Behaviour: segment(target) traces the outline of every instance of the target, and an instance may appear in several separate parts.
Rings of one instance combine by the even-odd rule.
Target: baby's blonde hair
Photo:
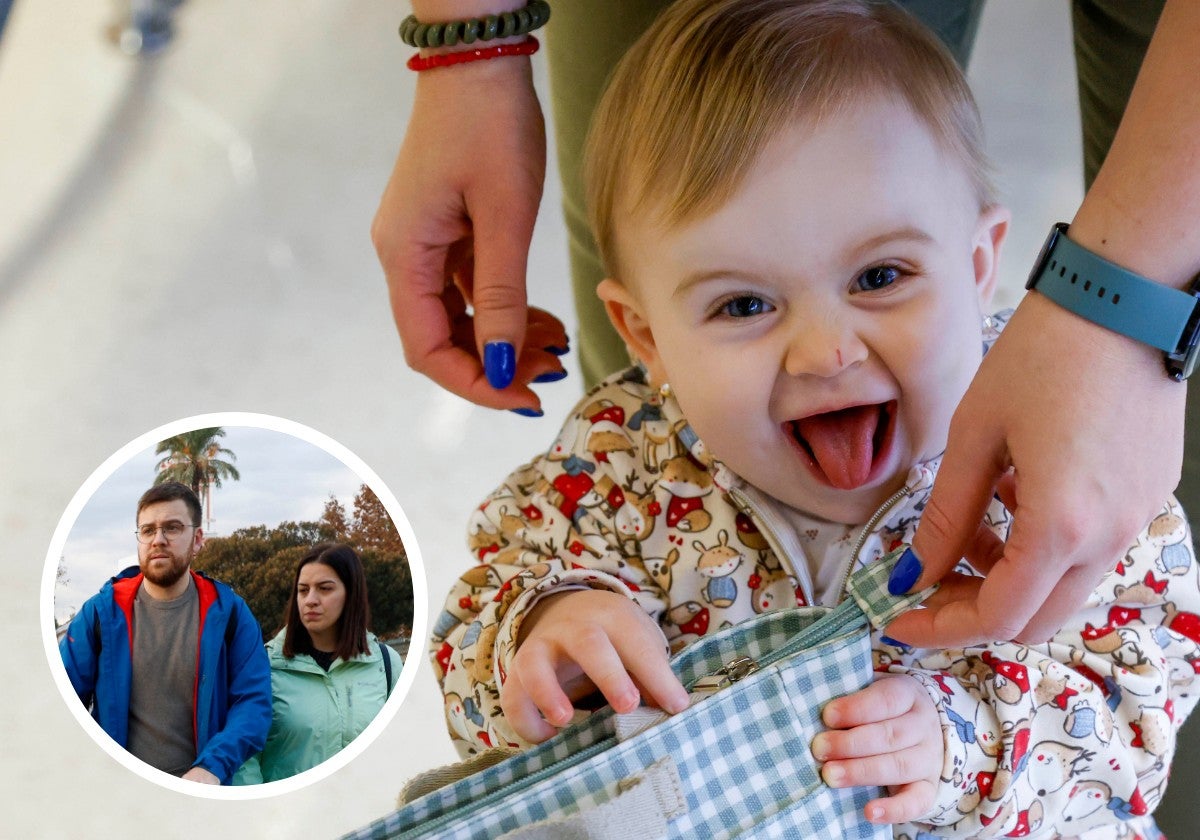
[[[590,219],[609,276],[621,276],[614,230],[617,213],[647,215],[668,228],[709,214],[730,198],[767,144],[783,129],[801,119],[812,124],[873,97],[891,97],[903,102],[927,125],[938,142],[964,166],[982,208],[994,203],[979,114],[961,69],[935,35],[888,0],[682,0],[668,8],[620,61],[594,116],[585,151],[584,172]]]

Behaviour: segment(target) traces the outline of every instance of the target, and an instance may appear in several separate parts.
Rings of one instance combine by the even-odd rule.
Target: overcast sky
[[[243,426],[224,426],[226,434],[219,442],[236,456],[234,463],[241,476],[241,481],[225,480],[221,489],[213,488],[211,510],[204,513],[207,536],[224,536],[239,528],[259,524],[272,527],[283,521],[317,521],[331,493],[351,512],[353,500],[363,481],[336,456],[313,444],[284,432]],[[82,605],[110,577],[137,561],[134,531],[137,498],[153,484],[158,460],[153,444],[119,467],[86,503],[69,534],[63,552],[68,582],[56,586],[55,614],[60,620]],[[207,528],[209,512],[212,516],[211,528]]]

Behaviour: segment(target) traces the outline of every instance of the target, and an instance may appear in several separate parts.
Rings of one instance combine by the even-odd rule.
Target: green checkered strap
[[[505,835],[503,840],[551,840],[555,838],[593,838],[597,840],[626,840],[630,837],[661,837],[667,835],[667,822],[680,812],[671,810],[671,803],[682,802],[671,793],[677,790],[677,774],[669,755],[638,776],[621,783],[622,794],[601,806],[532,825]],[[917,605],[933,592],[933,588],[899,597],[890,594],[887,584],[893,568],[906,546],[901,546],[878,561],[854,571],[847,584],[849,598],[788,639],[784,645],[771,653],[769,662],[777,662],[833,638],[849,633],[882,628],[901,613]],[[668,716],[659,709],[640,707],[632,712],[613,716],[617,742],[623,742],[666,720]],[[711,696],[711,692],[693,690],[692,703],[698,703]]]
[[[903,543],[876,562],[857,570],[848,581],[849,594],[869,623],[872,629],[880,630],[901,614],[921,603],[936,591],[936,585],[917,592],[895,597],[888,590],[888,582],[895,565],[909,546]]]
[[[888,590],[888,580],[895,565],[908,546],[902,544],[876,562],[858,569],[850,576],[847,586],[850,595],[825,616],[789,639],[772,654],[771,661],[777,661],[799,653],[833,637],[861,629],[866,625],[873,629],[881,629],[902,613],[918,605],[936,590],[936,586],[902,596],[892,596]]]
[[[700,676],[749,653],[765,667],[839,636],[865,631],[868,625],[878,629],[928,596],[933,590],[896,598],[887,592],[887,582],[893,567],[903,550],[903,546],[878,561],[854,572],[847,583],[850,595],[835,608],[812,607],[775,611],[702,639],[685,649],[672,660],[676,672],[689,686]],[[483,781],[472,791],[474,808],[482,808],[496,797],[512,795],[512,784],[533,785],[568,764],[581,763],[618,743],[664,721],[666,715],[659,710],[644,708],[627,715],[612,715],[610,708],[599,712],[583,725],[566,730],[559,738],[512,758],[517,776],[478,772],[509,755],[504,749],[488,752],[469,762],[426,773],[407,786],[402,799],[406,803],[464,777]],[[456,794],[425,812],[423,830],[452,819],[458,798]],[[645,789],[627,801],[628,806],[648,803]],[[637,776],[622,783],[631,785],[624,796],[633,792]],[[619,840],[646,835],[626,832]],[[694,701],[711,694],[697,694]],[[651,782],[664,774],[651,775]]]

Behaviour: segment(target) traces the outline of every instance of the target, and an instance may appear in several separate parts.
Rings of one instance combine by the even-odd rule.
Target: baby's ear
[[[999,279],[999,262],[1001,250],[1009,228],[1012,213],[1005,207],[998,204],[984,208],[979,217],[973,237],[972,252],[975,278],[981,311],[988,308]]]
[[[644,314],[643,307],[632,292],[623,284],[608,277],[597,286],[597,294],[603,302],[609,318],[617,332],[626,344],[631,356],[645,366],[654,384],[661,385],[668,382],[649,323]]]

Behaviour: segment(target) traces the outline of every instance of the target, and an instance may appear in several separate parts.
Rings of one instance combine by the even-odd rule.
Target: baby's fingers
[[[873,683],[860,691],[831,701],[822,709],[822,721],[832,729],[846,729],[899,717],[912,710],[918,692],[924,692],[912,678],[901,676],[880,675]]]
[[[820,733],[812,741],[813,756],[819,761],[860,758],[894,752],[917,746],[921,741],[922,730],[913,726],[906,716],[841,730],[832,730]]]
[[[867,820],[875,824],[892,824],[916,821],[926,816],[934,804],[935,798],[935,788],[929,781],[920,781],[901,786],[891,795],[873,800],[866,805],[864,813]]]
[[[822,778],[830,787],[839,788],[858,786],[898,786],[928,780],[930,770],[927,750],[919,746],[905,748],[897,751],[858,758],[827,761],[821,769]]]
[[[532,743],[539,743],[553,736],[557,731],[555,724],[562,726],[569,722],[572,714],[571,705],[555,679],[554,671],[546,660],[531,658],[522,665],[520,673],[515,671],[502,686],[500,704],[505,717],[514,730],[524,739]],[[548,681],[546,673],[539,673],[543,669],[548,670]]]
[[[652,628],[651,632],[639,634],[631,633],[616,642],[622,661],[629,663],[628,672],[648,703],[673,714],[683,711],[688,708],[690,701],[688,693],[670,667],[664,641],[657,628]]]
[[[565,651],[578,665],[601,693],[614,710],[620,713],[630,712],[637,707],[640,699],[638,690],[608,636],[600,627],[578,633],[564,644]]]

